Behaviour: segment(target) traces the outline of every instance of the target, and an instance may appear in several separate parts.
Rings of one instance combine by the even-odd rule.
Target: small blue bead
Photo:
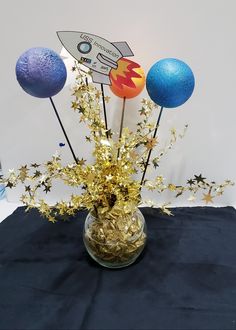
[[[167,108],[172,108],[177,107],[181,105],[187,101],[191,96],[194,89],[195,82],[193,72],[187,64],[180,60],[172,58],[167,58],[159,61],[154,64],[150,69],[148,73],[146,81],[146,85],[147,91],[150,97],[154,102],[160,106]]]

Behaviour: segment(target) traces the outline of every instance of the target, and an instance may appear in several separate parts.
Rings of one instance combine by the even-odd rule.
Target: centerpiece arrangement
[[[126,56],[132,56],[132,52],[126,43],[110,43],[106,40],[90,34],[75,32],[57,33],[63,44],[75,59],[72,69],[77,75],[72,89],[72,98],[71,108],[78,113],[81,122],[86,124],[90,132],[81,143],[91,143],[93,147],[93,160],[90,165],[82,158],[76,156],[52,98],[63,88],[66,78],[66,68],[60,57],[52,50],[45,48],[31,48],[17,60],[16,71],[18,81],[24,90],[31,95],[43,98],[49,98],[72,154],[74,161],[64,166],[60,155],[56,154],[44,164],[23,165],[18,171],[10,171],[8,177],[0,179],[9,189],[20,183],[24,185],[25,192],[21,197],[22,203],[26,205],[28,210],[35,208],[51,222],[68,219],[82,209],[88,210],[84,228],[84,242],[88,252],[98,263],[111,268],[124,267],[134,262],[143,250],[147,239],[145,220],[138,207],[144,202],[141,197],[142,189],[154,190],[159,193],[169,190],[177,197],[188,193],[188,200],[195,200],[198,194],[207,203],[212,202],[215,197],[223,194],[225,187],[234,184],[229,180],[217,185],[214,181],[209,181],[201,175],[195,175],[187,181],[185,186],[165,182],[164,178],[158,174],[153,181],[146,178],[146,171],[149,166],[158,167],[161,159],[179,138],[183,138],[187,125],[180,134],[173,128],[170,133],[170,142],[164,150],[160,149],[156,157],[150,158],[153,148],[158,149],[159,142],[157,134],[164,107],[171,108],[179,106],[188,100],[194,90],[194,78],[191,68],[185,63],[177,59],[163,59],[154,64],[148,72],[146,83],[147,90],[151,100],[143,99],[139,110],[140,118],[134,131],[124,125],[126,99],[137,96],[145,86],[145,74],[138,64],[123,57],[125,52]],[[111,91],[123,100],[119,132],[114,132],[108,126],[106,112],[106,103],[110,99],[104,95],[103,84],[111,84]],[[77,194],[72,194],[68,200],[59,201],[54,205],[47,204],[42,195],[50,193],[53,183],[58,180],[69,186],[83,189]],[[172,215],[167,203],[159,207],[162,212]],[[158,122],[153,122],[153,114],[159,110]],[[91,70],[85,73],[84,65]],[[100,83],[100,90],[96,87],[95,83]]]

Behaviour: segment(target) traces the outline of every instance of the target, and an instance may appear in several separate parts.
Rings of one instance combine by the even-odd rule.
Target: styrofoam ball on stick
[[[122,58],[117,62],[118,66],[117,69],[112,69],[110,73],[111,84],[110,88],[113,93],[117,96],[121,98],[126,98],[128,99],[136,97],[137,95],[141,93],[145,85],[145,75],[143,70],[140,65],[126,58]]]
[[[16,64],[16,76],[19,83],[23,90],[29,94],[36,97],[42,98],[46,98],[51,97],[59,93],[64,86],[66,80],[67,74],[66,68],[64,63],[58,54],[52,50],[47,48],[39,47],[35,47],[37,48],[32,48],[23,53],[19,58]]]
[[[147,75],[146,85],[147,91],[151,99],[158,105],[167,108],[172,108],[180,106],[188,100],[192,94],[195,86],[195,81],[193,73],[190,67],[184,62],[178,59],[172,58],[167,58],[159,61],[154,64],[150,69]]]

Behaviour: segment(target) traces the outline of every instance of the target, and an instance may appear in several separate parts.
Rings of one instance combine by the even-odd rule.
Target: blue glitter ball
[[[51,97],[57,94],[64,86],[67,76],[66,68],[64,63],[58,54],[52,50],[47,48],[38,47],[36,48],[32,48],[23,53],[19,58],[16,64],[16,76],[19,83],[23,90],[29,94],[36,97],[43,98]]]
[[[181,105],[187,101],[191,96],[194,89],[195,82],[193,73],[191,69],[187,64],[180,60],[172,58],[167,58],[159,61],[154,64],[149,71],[147,75],[146,84],[147,91],[150,97],[154,102],[160,106],[167,108],[172,108],[177,107]]]

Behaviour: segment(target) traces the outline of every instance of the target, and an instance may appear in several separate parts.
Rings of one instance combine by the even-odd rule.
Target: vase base
[[[100,265],[107,268],[111,269],[115,269],[124,268],[129,266],[136,262],[136,261],[142,252],[144,248],[144,246],[143,246],[139,253],[135,258],[128,260],[125,262],[111,262],[105,261],[95,257],[94,255],[87,250],[88,253],[90,257]]]

